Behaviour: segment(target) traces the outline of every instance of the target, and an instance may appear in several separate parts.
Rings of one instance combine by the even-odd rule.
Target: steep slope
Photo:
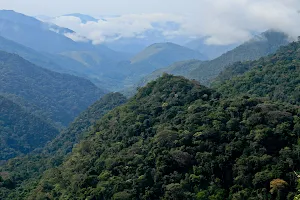
[[[54,138],[60,132],[53,125],[32,114],[27,112],[20,106],[2,96],[0,96],[0,148],[0,162],[19,155],[28,153],[37,148],[43,147],[46,143]]]
[[[86,132],[90,131],[90,126],[95,124],[102,116],[114,108],[126,102],[126,98],[122,95],[118,93],[111,93],[106,95],[89,107],[86,111],[82,112],[68,128],[60,133],[53,141],[47,144],[44,148],[37,150],[25,157],[19,157],[11,160],[3,166],[0,170],[1,171],[9,175],[14,182],[13,183],[14,187],[8,189],[0,186],[0,199],[8,198],[7,192],[9,192],[11,196],[15,195],[15,198],[20,199],[22,195],[20,191],[32,189],[32,184],[24,184],[28,182],[35,182],[42,173],[47,169],[57,166],[62,163],[67,154],[71,151],[74,145],[84,138]]]
[[[36,188],[31,194],[29,199],[112,199],[116,200],[135,199],[164,199],[168,200],[195,199],[257,199],[263,196],[269,199],[281,198],[286,199],[292,199],[296,186],[293,170],[299,169],[300,164],[298,155],[299,147],[296,134],[299,126],[298,108],[264,101],[257,99],[241,98],[232,100],[220,98],[220,94],[197,83],[178,77],[164,75],[161,79],[150,83],[124,105],[115,109],[103,117],[95,126],[86,139],[76,146],[71,155],[60,167],[47,171],[42,178]],[[278,188],[270,190],[270,183],[279,180],[284,184],[277,193]]]
[[[300,53],[299,55],[300,47],[300,42],[294,42],[289,45],[281,48],[276,52],[276,54],[265,57],[253,62],[237,63],[229,67],[218,79],[220,83],[216,83],[218,89],[228,95],[236,95],[243,94],[268,97],[273,100],[286,102],[299,105],[300,103],[300,93],[299,88],[300,78]],[[236,77],[231,77],[234,75],[241,75]],[[229,82],[225,80],[230,79]]]
[[[288,36],[283,33],[271,31],[267,31],[260,35],[230,51],[215,59],[200,66],[196,69],[191,71],[188,77],[199,81],[203,84],[209,84],[210,80],[216,77],[220,72],[224,70],[225,67],[238,61],[242,61],[255,60],[273,53],[281,46],[289,44]]]
[[[70,122],[82,111],[102,96],[105,92],[98,88],[89,81],[85,79],[69,75],[52,72],[42,68],[38,67],[27,61],[17,55],[4,52],[0,52],[0,93],[5,93],[14,94],[23,98],[27,101],[30,102],[48,113],[55,122],[59,122],[66,126]]]

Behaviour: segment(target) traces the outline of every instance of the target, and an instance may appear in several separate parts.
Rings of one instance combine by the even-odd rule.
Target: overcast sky
[[[0,6],[4,9],[11,9],[31,15],[44,15],[55,16],[70,13],[82,13],[92,15],[105,15],[141,13],[188,13],[192,12],[195,13],[201,4],[201,0],[0,0]]]
[[[39,15],[58,16],[70,13],[81,13],[94,16],[113,15],[121,15],[116,18],[107,18],[107,21],[92,22],[84,25],[79,19],[72,17],[57,17],[52,19],[53,23],[72,29],[96,43],[100,43],[114,37],[128,37],[141,36],[146,30],[150,30],[154,28],[152,24],[157,22],[161,24],[171,21],[181,24],[178,30],[161,30],[163,34],[168,36],[181,35],[192,37],[199,37],[208,36],[207,43],[214,44],[228,44],[245,41],[251,37],[253,32],[260,32],[269,29],[274,29],[285,32],[294,37],[300,35],[300,16],[299,12],[300,8],[300,0],[105,0],[107,1],[99,0],[0,0],[0,8],[5,9],[10,9],[30,15],[34,16]],[[76,35],[72,37],[76,40]]]

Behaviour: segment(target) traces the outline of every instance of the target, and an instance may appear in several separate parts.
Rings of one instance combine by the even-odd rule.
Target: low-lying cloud
[[[146,37],[148,32],[152,30],[160,32],[163,36],[168,37],[184,36],[193,38],[196,37],[207,37],[206,43],[211,44],[225,45],[244,41],[252,37],[253,32],[261,32],[268,29],[272,29],[285,32],[295,38],[300,34],[300,25],[299,27],[300,16],[299,12],[300,8],[300,0],[213,0],[200,0],[197,6],[197,12],[192,12],[189,14],[179,15],[163,13],[145,14],[130,14],[113,17],[107,17],[103,20],[96,22],[92,22],[82,23],[79,18],[71,16],[64,16],[53,18],[51,22],[63,27],[69,28],[73,30],[83,37],[68,35],[74,40],[82,40],[86,38],[90,40],[95,44],[117,40],[121,38]]]

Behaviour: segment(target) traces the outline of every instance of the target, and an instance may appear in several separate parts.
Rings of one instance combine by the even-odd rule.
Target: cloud
[[[261,32],[268,29],[272,29],[288,33],[291,36],[295,38],[300,34],[300,28],[299,24],[300,16],[297,11],[300,7],[300,0],[213,0],[215,1],[207,0],[201,0],[203,6],[199,7],[199,14],[188,18],[189,20],[184,23],[180,32],[182,34],[201,36],[208,36],[207,43],[210,44],[229,44],[237,42],[242,42],[249,39],[252,35],[253,32]]]
[[[65,33],[64,35],[69,38],[73,40],[73,41],[80,42],[87,42],[90,40],[88,39],[83,36],[76,33]]]
[[[121,38],[128,38],[137,37],[142,38],[146,35],[143,35],[150,30],[160,31],[162,34],[167,33],[176,27],[176,25],[181,24],[183,21],[182,17],[180,16],[168,14],[159,14],[130,14],[114,17],[109,17],[104,20],[100,20],[97,22],[91,21],[84,23],[81,22],[80,18],[72,16],[63,16],[57,17],[51,20],[51,23],[57,24],[59,26],[70,28],[79,34],[90,40],[95,44],[98,44],[104,42],[117,40]]]
[[[253,32],[261,32],[270,29],[286,32],[291,36],[295,38],[300,34],[300,26],[298,25],[300,20],[300,0],[203,0],[199,0],[193,11],[188,14],[169,14],[165,13],[143,14],[127,14],[114,17],[108,17],[97,22],[92,22],[82,23],[79,18],[71,16],[63,16],[52,19],[51,22],[63,27],[69,28],[81,35],[97,44],[122,38],[129,38],[136,37],[140,38],[147,37],[150,31],[155,31],[168,38],[183,36],[192,38],[199,37],[207,37],[206,43],[223,45],[246,41],[251,37]]]

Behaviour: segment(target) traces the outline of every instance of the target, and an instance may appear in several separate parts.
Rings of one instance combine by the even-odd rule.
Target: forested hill
[[[68,128],[60,133],[53,141],[49,143],[43,148],[37,150],[26,156],[19,157],[12,159],[0,168],[0,172],[5,172],[10,178],[9,180],[10,186],[4,184],[4,188],[0,182],[0,199],[4,199],[8,198],[13,199],[22,199],[24,195],[22,191],[30,191],[41,174],[47,169],[60,165],[68,153],[70,153],[74,145],[84,138],[85,134],[90,130],[90,126],[94,124],[105,114],[114,108],[126,102],[126,98],[119,93],[109,93],[89,107],[86,111],[82,112]]]
[[[27,112],[20,106],[2,96],[0,96],[0,156],[0,162],[8,159],[22,154],[26,154],[37,148],[43,147],[46,143],[54,138],[60,132],[53,125],[32,114]]]
[[[28,199],[112,199],[116,200],[137,199],[160,199],[167,200],[200,199],[292,199],[296,189],[296,181],[293,170],[298,171],[300,167],[298,138],[300,123],[299,108],[248,97],[228,99],[213,90],[183,78],[165,75],[140,90],[137,95],[129,100],[126,104],[115,109],[100,119],[91,131],[88,137],[73,149],[71,156],[59,167],[51,169],[45,173],[34,191],[30,193]],[[25,191],[24,196],[28,195]]]
[[[191,71],[187,77],[193,79],[197,80],[204,84],[209,84],[211,80],[218,76],[219,73],[224,70],[225,67],[236,62],[241,61],[248,61],[255,60],[268,55],[275,53],[280,47],[289,44],[288,36],[281,32],[267,31],[257,36],[248,41],[232,50],[213,60],[202,65],[201,65],[196,69]]]
[[[74,119],[80,112],[84,110],[90,105],[101,97],[105,92],[97,87],[89,81],[85,79],[70,75],[62,74],[50,71],[34,65],[15,54],[12,54],[0,51],[0,93],[4,93],[13,94],[21,97],[27,101],[37,106],[50,116],[53,121],[66,125]]]
[[[281,48],[273,55],[268,56],[252,62],[236,63],[228,68],[222,73],[220,75],[215,83],[215,88],[227,95],[232,96],[232,95],[236,96],[243,94],[266,97],[276,101],[281,101],[290,103],[300,105],[300,42],[294,42]],[[233,75],[239,75],[236,77]],[[226,81],[227,79],[231,80]]]

